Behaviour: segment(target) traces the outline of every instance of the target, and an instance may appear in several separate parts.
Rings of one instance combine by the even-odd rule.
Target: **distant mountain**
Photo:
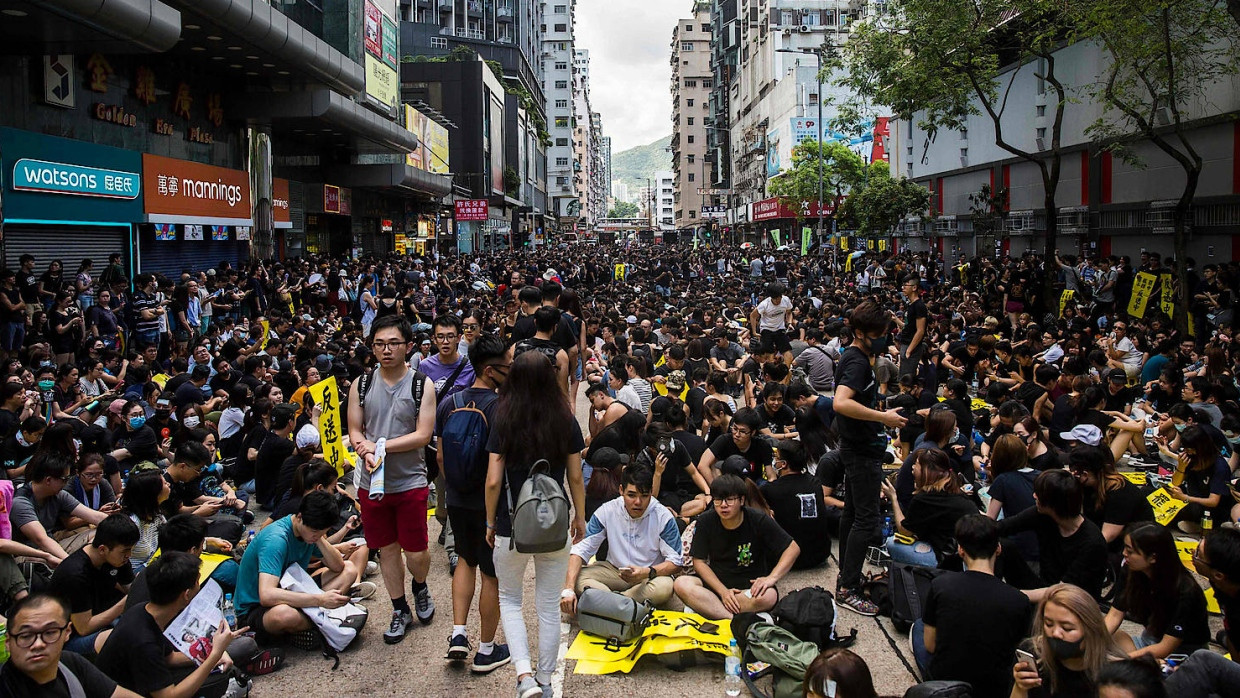
[[[641,188],[647,186],[647,179],[652,180],[657,171],[672,171],[672,158],[669,150],[671,139],[670,135],[647,145],[635,147],[619,153],[614,153],[612,157],[613,182],[625,182],[628,186],[631,200],[636,198]]]

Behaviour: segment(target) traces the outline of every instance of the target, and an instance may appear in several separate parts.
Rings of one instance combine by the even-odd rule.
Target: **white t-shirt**
[[[1121,361],[1128,366],[1140,368],[1141,363],[1142,353],[1136,348],[1131,339],[1126,336],[1116,342],[1115,349],[1123,354]]]
[[[786,329],[786,313],[792,310],[792,304],[788,296],[781,296],[779,303],[773,303],[771,298],[764,299],[757,307],[759,315],[759,331],[777,331]]]

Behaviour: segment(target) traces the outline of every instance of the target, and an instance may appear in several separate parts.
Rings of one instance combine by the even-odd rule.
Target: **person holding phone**
[[[1032,638],[1018,646],[1013,672],[1014,684],[1009,698],[1077,698],[1095,695],[1095,683],[1099,670],[1110,661],[1123,660],[1125,656],[1112,637],[1096,601],[1087,591],[1070,584],[1057,584],[1047,590],[1035,613]]]

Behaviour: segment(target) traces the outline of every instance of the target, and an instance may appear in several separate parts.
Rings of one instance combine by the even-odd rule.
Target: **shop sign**
[[[103,54],[95,53],[90,56],[86,65],[89,89],[93,91],[103,93],[108,91],[108,79],[115,73]]]
[[[370,54],[365,55],[365,87],[367,96],[383,106],[394,109],[399,97],[400,84],[397,71]]]
[[[187,140],[201,144],[210,145],[214,143],[213,134],[200,127],[190,127],[187,131]]]
[[[153,123],[152,132],[158,135],[171,136],[174,134],[174,128],[172,124],[164,119],[160,118],[156,118]]]
[[[351,205],[352,201],[351,194],[351,189],[342,187],[340,189],[340,202],[339,213],[342,215],[352,215]]]
[[[388,219],[382,219],[380,222],[380,231],[387,233],[393,232],[394,228],[392,220]]]
[[[12,186],[14,190],[105,198],[136,199],[140,193],[141,183],[139,176],[135,173],[22,158],[14,164]]]
[[[368,98],[385,108],[390,113],[396,106],[399,99],[400,83],[397,71],[397,35],[395,22],[387,16],[378,5],[370,0],[366,0],[364,7],[363,36],[365,75],[365,91]]]
[[[324,185],[324,212],[338,214],[340,213],[340,188],[333,185]]]
[[[403,233],[395,233],[394,238],[395,252],[399,254],[406,254],[407,248],[407,236]]]
[[[137,68],[134,82],[134,95],[139,101],[148,106],[156,102],[155,74],[151,69],[145,66],[141,66]]]
[[[757,222],[780,219],[809,218],[816,218],[820,216],[831,216],[834,212],[834,206],[832,202],[819,203],[810,201],[801,201],[798,209],[784,203],[778,198],[771,198],[752,203],[752,221]]]
[[[145,208],[149,222],[198,223],[216,224],[231,223],[243,225],[252,225],[252,210],[249,174],[243,171],[143,153],[143,183],[146,191]]]
[[[95,119],[130,128],[136,127],[137,121],[137,116],[126,111],[122,106],[116,105],[110,105],[102,103],[95,103],[92,113]]]
[[[290,205],[290,184],[288,179],[272,178],[272,209],[274,228],[292,228]]]
[[[479,200],[458,200],[454,202],[454,217],[457,222],[468,221],[486,221],[489,216],[489,205],[487,200],[483,199]]]

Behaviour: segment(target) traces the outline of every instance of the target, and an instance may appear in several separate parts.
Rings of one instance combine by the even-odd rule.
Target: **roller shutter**
[[[123,263],[128,273],[131,256],[129,227],[28,226],[7,224],[4,228],[4,266],[17,270],[20,257],[25,254],[32,254],[36,259],[35,270],[41,274],[53,259],[60,259],[63,263],[65,279],[73,278],[82,260],[90,258],[93,262],[93,274],[97,279],[106,266],[109,255],[118,252],[123,255]]]
[[[225,259],[235,268],[241,268],[249,243],[232,240],[224,241],[209,240],[209,231],[203,236],[208,238],[200,241],[187,241],[182,239],[183,231],[178,225],[177,241],[156,241],[153,226],[140,226],[139,236],[141,244],[139,268],[142,273],[160,273],[174,279],[179,279],[181,272],[187,270],[194,272],[215,268]],[[236,234],[230,231],[230,237]]]

